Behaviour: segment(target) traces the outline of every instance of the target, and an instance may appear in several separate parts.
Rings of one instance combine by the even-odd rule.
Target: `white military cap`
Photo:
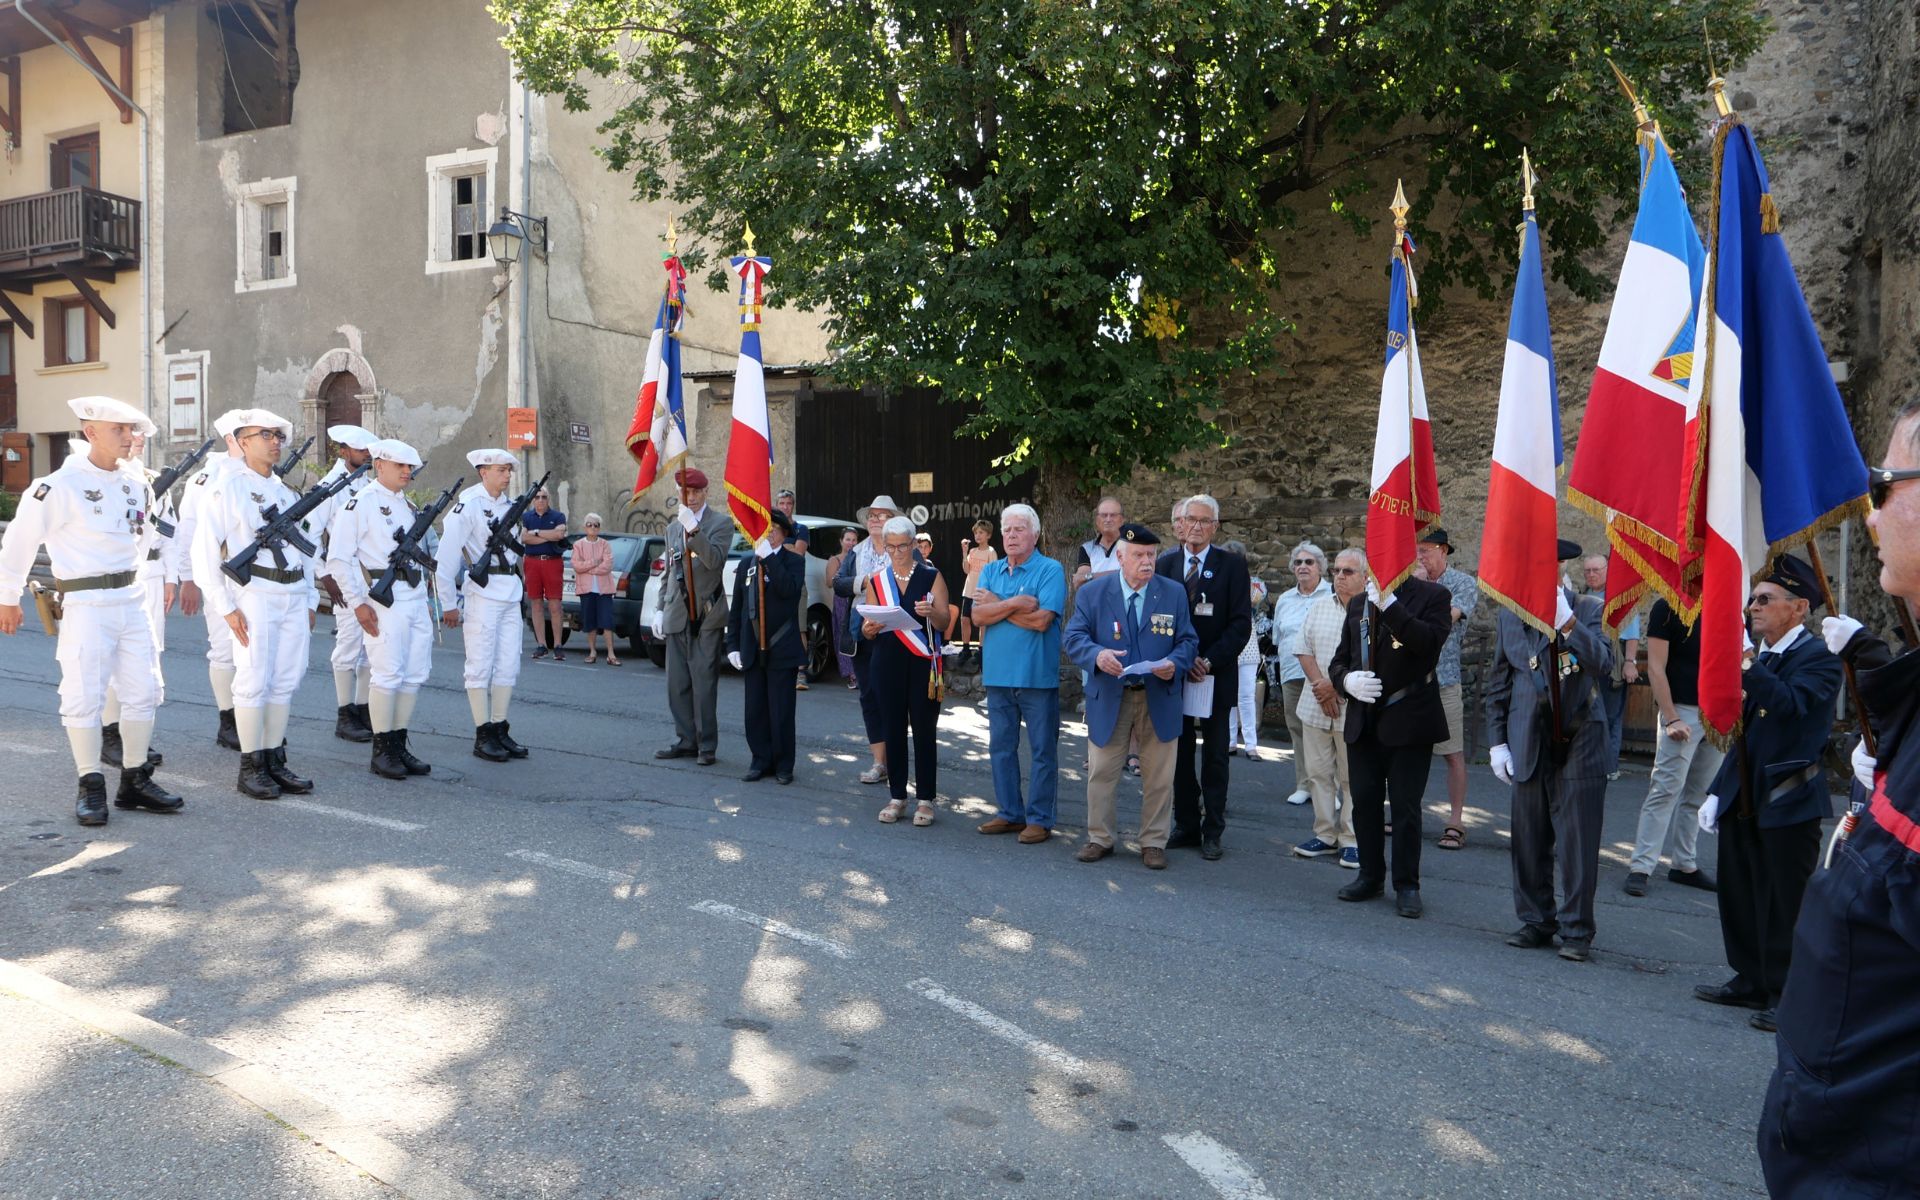
[[[360,426],[348,424],[327,427],[326,435],[333,442],[360,451],[369,451],[379,440],[376,435]]]
[[[415,467],[422,465],[422,460],[417,451],[408,444],[398,439],[387,438],[375,441],[369,448],[374,458]]]
[[[494,448],[484,448],[472,451],[466,456],[468,463],[476,468],[491,465],[517,466],[517,459],[510,451]]]
[[[231,409],[218,416],[213,423],[213,427],[216,433],[222,437],[232,436],[243,424],[240,418],[244,417],[249,410],[241,409]]]
[[[100,421],[133,425],[143,436],[152,437],[157,431],[156,426],[141,411],[126,403],[106,396],[88,396],[69,400],[69,407],[81,421]]]
[[[225,432],[229,434],[236,434],[242,429],[250,427],[278,428],[290,437],[292,433],[292,425],[290,421],[269,410],[256,408],[232,410],[219,419],[232,422],[230,426]],[[218,421],[215,429],[219,428]]]

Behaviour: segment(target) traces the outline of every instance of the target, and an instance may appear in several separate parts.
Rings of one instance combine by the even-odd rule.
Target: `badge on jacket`
[[[33,497],[36,500],[44,500],[50,490],[50,485],[43,482],[34,490]]]
[[[1173,613],[1156,613],[1150,615],[1149,626],[1150,631],[1153,635],[1170,637],[1174,636],[1174,626]]]

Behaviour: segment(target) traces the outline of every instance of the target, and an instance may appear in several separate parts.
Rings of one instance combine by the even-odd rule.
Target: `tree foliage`
[[[1364,234],[1386,198],[1356,199],[1402,163],[1425,169],[1408,178],[1429,293],[1451,283],[1493,293],[1513,256],[1521,146],[1542,165],[1539,208],[1556,276],[1585,296],[1603,287],[1583,258],[1632,202],[1637,182],[1629,114],[1605,62],[1609,55],[1662,109],[1670,142],[1695,134],[1707,28],[1722,63],[1742,61],[1765,34],[1751,0],[698,0],[491,0],[524,79],[578,111],[603,106],[604,158],[647,199],[669,198],[708,246],[735,247],[745,220],[777,262],[772,301],[826,308],[841,380],[897,386],[931,385],[970,408],[969,430],[1013,446],[1006,470],[1038,468],[1087,488],[1221,439],[1207,415],[1224,379],[1267,366],[1285,305],[1274,250],[1307,210],[1332,208]]]

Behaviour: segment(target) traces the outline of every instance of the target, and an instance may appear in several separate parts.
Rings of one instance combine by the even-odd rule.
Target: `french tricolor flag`
[[[1370,574],[1383,593],[1393,590],[1411,574],[1416,561],[1417,540],[1421,532],[1440,519],[1440,503],[1430,423],[1412,316],[1415,286],[1410,261],[1415,247],[1398,222],[1391,271],[1389,312],[1383,378],[1370,483],[1370,493],[1365,538]],[[1403,222],[1407,208],[1403,193],[1397,193],[1394,210]]]
[[[738,530],[757,547],[765,548],[772,504],[771,469],[773,457],[769,411],[765,387],[760,332],[763,304],[763,282],[772,265],[769,257],[753,255],[751,228],[747,233],[747,254],[731,258],[732,269],[741,279],[740,303],[741,343],[736,369],[732,421],[724,476],[730,514]]]
[[[1544,283],[1544,270],[1535,215],[1530,204],[1525,213],[1522,248],[1512,305],[1495,435],[1478,582],[1487,594],[1543,633],[1553,632],[1557,598],[1557,477],[1562,455],[1557,389]]]

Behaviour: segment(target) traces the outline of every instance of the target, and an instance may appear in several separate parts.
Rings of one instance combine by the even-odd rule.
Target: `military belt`
[[[62,594],[81,591],[115,589],[129,586],[136,581],[136,572],[132,570],[68,580],[55,579],[54,584],[55,590]]]
[[[306,578],[304,571],[295,568],[279,569],[255,565],[251,571],[251,578],[285,584],[298,584],[304,582]]]
[[[1382,707],[1388,707],[1406,698],[1415,691],[1435,681],[1436,677],[1435,672],[1430,672],[1422,678],[1394,692],[1382,700]]]
[[[423,580],[423,573],[417,568],[404,567],[395,569],[396,580],[407,583],[411,586],[419,586]],[[362,564],[362,571],[369,586],[385,571],[384,567],[379,573],[374,571]]]

